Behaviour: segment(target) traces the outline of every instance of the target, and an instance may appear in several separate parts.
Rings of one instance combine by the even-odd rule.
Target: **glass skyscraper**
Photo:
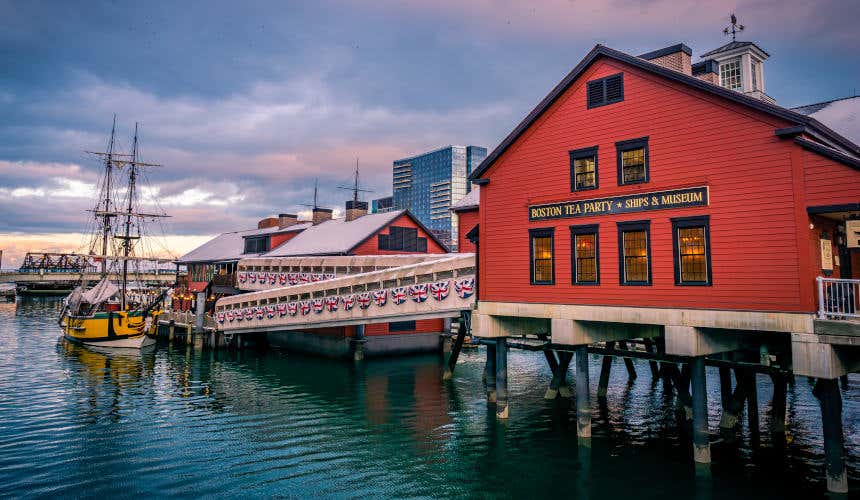
[[[466,178],[487,156],[486,148],[475,146],[449,146],[415,156],[394,161],[393,166],[393,196],[395,209],[408,209],[442,241],[452,249],[456,249],[458,221],[456,215],[449,210],[450,206],[468,193],[470,185]]]

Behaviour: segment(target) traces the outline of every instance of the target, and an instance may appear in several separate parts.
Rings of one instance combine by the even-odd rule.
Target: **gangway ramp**
[[[316,282],[291,285],[218,299],[215,314],[219,330],[229,333],[271,332],[426,319],[456,317],[464,310],[471,310],[475,303],[475,254],[443,254],[434,259],[383,269],[336,277]]]

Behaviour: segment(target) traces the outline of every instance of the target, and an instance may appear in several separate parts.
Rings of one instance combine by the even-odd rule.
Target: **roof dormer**
[[[718,84],[725,88],[739,92],[744,94],[770,103],[774,103],[773,99],[765,93],[765,84],[763,66],[764,61],[769,58],[769,54],[752,42],[732,41],[718,48],[705,53],[700,57],[704,61],[713,60],[718,66]]]

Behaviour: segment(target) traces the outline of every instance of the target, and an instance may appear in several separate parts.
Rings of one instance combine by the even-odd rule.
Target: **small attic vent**
[[[587,82],[587,107],[590,108],[602,106],[618,102],[623,101],[624,97],[623,80],[623,73],[618,74]]]

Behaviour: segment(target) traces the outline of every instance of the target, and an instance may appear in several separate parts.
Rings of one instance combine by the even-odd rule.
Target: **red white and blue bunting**
[[[288,316],[307,315],[312,311],[316,314],[321,314],[325,311],[336,313],[342,302],[345,311],[351,311],[357,303],[360,310],[366,310],[372,305],[383,307],[387,305],[389,297],[394,305],[402,305],[409,299],[418,304],[426,302],[431,295],[435,301],[445,301],[449,295],[452,281],[455,292],[460,299],[468,299],[475,294],[475,277],[468,277],[449,280],[443,280],[431,283],[415,284],[404,287],[396,287],[341,296],[335,295],[295,302],[281,303],[226,310],[215,313],[218,324],[246,321],[269,319]],[[289,273],[258,273],[247,273],[248,281],[262,280],[271,282],[273,275],[277,283],[283,279],[289,282],[292,278],[313,280],[316,275]],[[324,276],[329,280],[329,275]]]

